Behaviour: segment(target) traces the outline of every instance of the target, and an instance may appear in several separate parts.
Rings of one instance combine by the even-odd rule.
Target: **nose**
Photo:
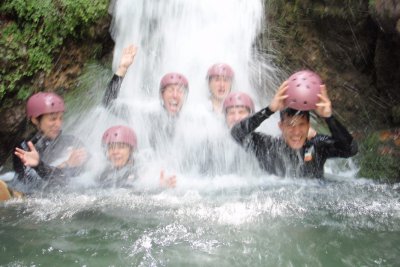
[[[63,123],[63,119],[62,118],[58,118],[55,122],[55,124],[57,128],[61,128]]]
[[[292,132],[295,134],[300,134],[301,132],[301,127],[297,125],[293,126],[292,127]]]
[[[175,88],[174,89],[172,95],[174,98],[177,98],[179,93],[179,89]]]
[[[235,113],[233,118],[235,122],[235,123],[239,121],[240,119],[240,114],[236,113]]]

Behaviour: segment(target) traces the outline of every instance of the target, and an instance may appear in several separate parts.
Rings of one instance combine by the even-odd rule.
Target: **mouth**
[[[218,92],[219,95],[224,95],[226,92],[226,90],[224,89],[219,89]]]
[[[167,103],[168,107],[169,110],[172,111],[178,111],[179,107],[179,103],[176,101],[171,101]]]
[[[296,137],[294,137],[290,138],[291,143],[296,146],[301,146],[303,143],[303,138],[300,136]]]

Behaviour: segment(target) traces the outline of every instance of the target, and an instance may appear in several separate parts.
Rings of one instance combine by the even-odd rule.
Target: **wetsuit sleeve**
[[[63,179],[66,177],[71,177],[76,176],[82,171],[83,167],[70,167],[60,168],[51,166],[47,164],[42,161],[40,161],[38,165],[39,166],[34,167],[35,170],[42,179],[46,180],[59,179]]]
[[[103,97],[102,104],[103,102],[104,107],[108,108],[111,104],[118,96],[121,86],[123,79],[124,78],[117,75],[115,73],[111,80],[108,84],[107,88]]]
[[[337,120],[332,116],[325,119],[326,122],[330,130],[331,134],[331,142],[326,142],[328,145],[327,157],[350,157],[355,155],[358,151],[358,147],[356,142],[346,128]]]
[[[258,128],[263,121],[270,117],[273,113],[269,108],[270,107],[266,107],[258,112],[236,124],[232,129],[231,132],[232,137],[240,144],[243,145],[247,136],[251,133],[257,128]]]
[[[14,154],[13,154],[12,158],[13,164],[13,168],[17,176],[20,180],[24,175],[25,169],[23,164],[20,158]],[[17,147],[21,148],[20,146]]]
[[[130,115],[128,106],[119,104],[120,105],[113,105],[114,100],[118,97],[123,79],[124,78],[115,74],[114,75],[108,85],[102,101],[104,107],[108,109],[113,114],[118,117],[123,119],[124,120],[129,122],[130,120]]]

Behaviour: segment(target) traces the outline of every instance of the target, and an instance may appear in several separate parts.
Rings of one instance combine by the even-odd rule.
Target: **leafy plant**
[[[0,11],[5,19],[5,23],[0,28],[2,33],[0,37],[0,50],[2,67],[0,71],[1,76],[0,91],[0,103],[7,94],[17,95],[18,98],[23,99],[27,97],[34,89],[32,86],[27,84],[31,78],[40,73],[49,73],[54,63],[54,57],[68,38],[80,39],[87,35],[88,28],[102,17],[107,15],[108,0],[5,0],[0,7]]]
[[[359,176],[363,177],[370,178],[387,181],[396,182],[400,181],[400,167],[398,163],[398,155],[391,153],[386,153],[385,150],[386,144],[383,144],[379,139],[379,133],[374,133],[367,137],[360,145],[360,167]]]

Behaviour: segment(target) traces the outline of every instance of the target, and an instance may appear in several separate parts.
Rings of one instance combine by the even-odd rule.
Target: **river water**
[[[113,21],[111,33],[115,41],[113,69],[117,68],[122,48],[132,43],[138,45],[139,51],[124,80],[119,101],[129,106],[139,139],[138,161],[146,171],[146,177],[155,177],[162,167],[179,176],[176,189],[161,190],[147,185],[134,190],[93,188],[93,180],[105,160],[100,147],[100,136],[107,127],[124,121],[110,115],[102,107],[91,107],[90,111],[80,112],[75,109],[75,114],[66,121],[65,130],[81,137],[91,152],[91,171],[75,179],[65,188],[46,193],[39,193],[24,199],[15,199],[0,204],[0,266],[400,266],[400,186],[376,183],[355,177],[356,170],[351,161],[329,162],[326,169],[328,176],[327,182],[270,176],[244,164],[232,172],[215,172],[204,174],[194,167],[201,161],[198,153],[192,158],[187,156],[206,140],[211,147],[214,157],[238,163],[227,156],[240,151],[210,117],[207,86],[205,74],[209,66],[217,62],[226,62],[232,66],[236,74],[233,90],[245,91],[254,97],[258,108],[266,105],[282,74],[270,64],[268,53],[257,51],[254,45],[256,36],[269,27],[263,23],[264,6],[260,0],[204,0],[200,1],[178,0],[149,1],[145,0],[118,0],[111,6]],[[189,78],[190,92],[183,111],[178,140],[173,140],[167,151],[150,152],[144,138],[149,123],[138,114],[145,109],[159,107],[158,84],[161,77],[168,71],[182,72]],[[272,134],[279,133],[272,117],[262,130]],[[95,88],[100,95],[105,88]],[[225,145],[219,146],[221,139]],[[173,157],[170,161],[166,155]]]
[[[83,193],[58,193],[21,200],[8,201],[0,210],[1,225],[0,236],[0,264],[4,266],[225,266],[397,266],[400,261],[400,185],[382,185],[350,178],[323,183],[315,181],[296,180],[262,177],[243,181],[243,177],[218,177],[209,182],[209,188],[197,188],[150,193],[142,193],[124,189],[87,191]]]

